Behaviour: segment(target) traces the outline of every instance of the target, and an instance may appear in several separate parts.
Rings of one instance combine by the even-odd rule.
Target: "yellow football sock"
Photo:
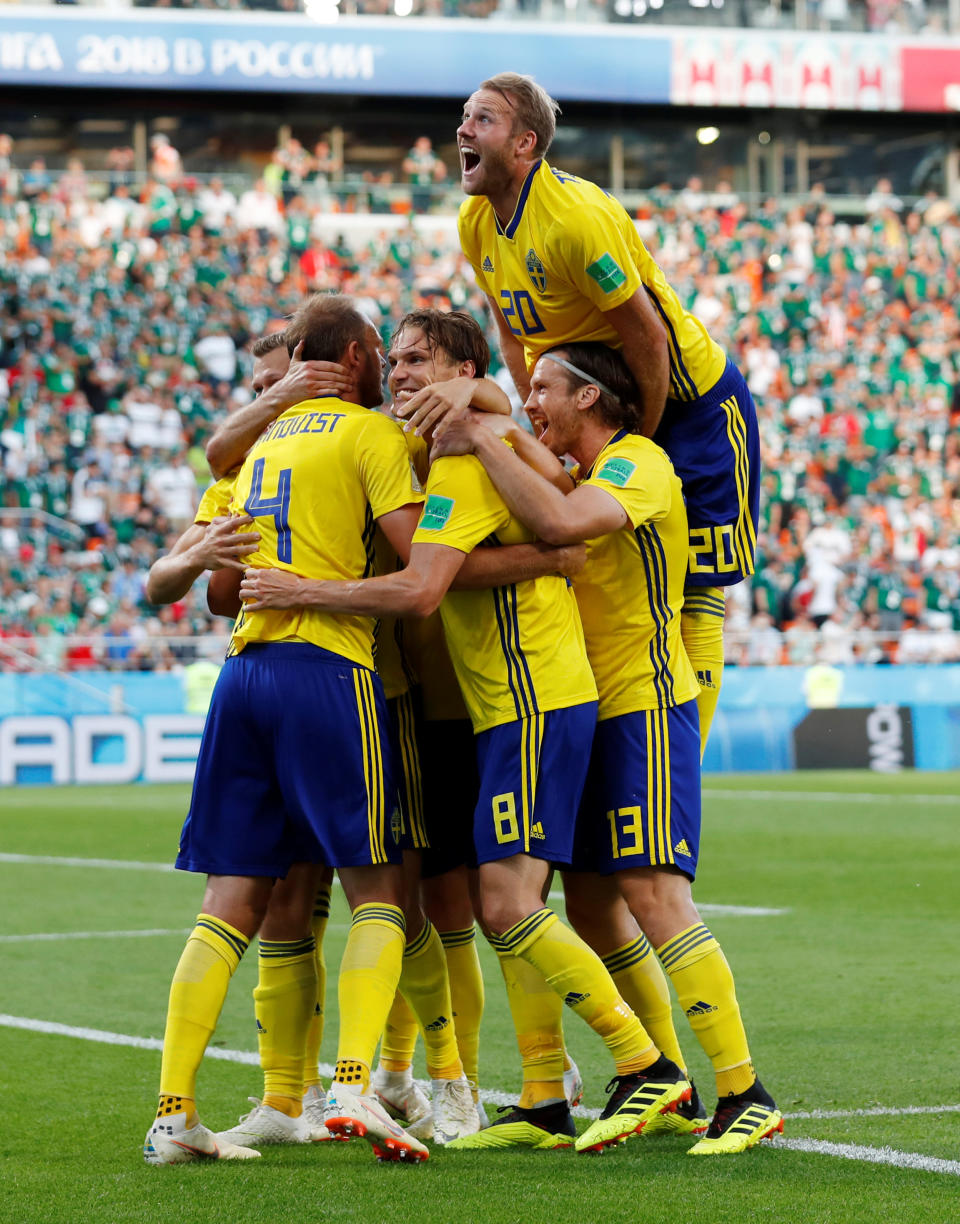
[[[698,587],[687,585],[684,594],[684,604],[681,616],[681,634],[683,645],[697,675],[701,691],[697,698],[701,738],[701,760],[718,703],[724,667],[723,629],[724,623],[725,589],[716,587]]]
[[[445,931],[439,933],[445,951],[458,1050],[465,1074],[475,1091],[478,1084],[480,1027],[484,1009],[485,998],[484,985],[476,941],[476,927],[472,926],[461,930]]]
[[[182,1112],[186,1114],[186,1128],[191,1128],[199,1122],[199,1118],[194,1099],[160,1094],[156,1117],[160,1118]]]
[[[315,943],[315,961],[317,976],[317,993],[313,1012],[307,1030],[303,1077],[304,1091],[321,1083],[318,1066],[324,1030],[324,1015],[326,980],[326,968],[323,947],[323,941],[330,909],[331,885],[322,883],[317,890],[311,923],[311,930]]]
[[[160,1096],[185,1098],[192,1105],[196,1095],[196,1077],[206,1047],[219,1019],[231,977],[250,942],[242,933],[216,917],[200,913],[180,958],[171,985],[164,1037],[160,1086]]]
[[[705,925],[696,924],[678,934],[657,949],[657,953],[671,981],[695,1035],[712,1063],[716,1077],[719,1097],[742,1092],[749,1088],[756,1078],[736,996],[733,976],[719,944]]]
[[[421,932],[407,944],[403,957],[399,987],[417,1020],[423,1037],[428,1075],[434,1079],[458,1079],[463,1073],[457,1043],[446,960],[442,943],[433,924],[426,918]]]
[[[659,1050],[682,1069],[686,1069],[686,1064],[680,1048],[673,1021],[671,998],[668,983],[662,967],[646,937],[641,935],[601,958],[620,994],[636,1014]]]
[[[292,1117],[299,1117],[302,1111],[303,1075],[307,1030],[316,1005],[317,989],[314,938],[310,937],[294,941],[259,941],[258,983],[253,992],[260,1060],[264,1075],[264,1103]]]
[[[490,939],[497,954],[505,984],[522,1064],[523,1082],[519,1105],[528,1109],[547,1100],[562,1100],[565,1096],[563,1085],[564,1057],[562,1026],[563,1001],[536,967],[505,949],[498,940]]]
[[[359,904],[354,911],[352,923],[341,963],[338,984],[338,996],[340,1021],[335,1081],[367,1091],[370,1066],[397,988],[405,944],[403,910],[391,904],[376,902]]]
[[[412,1066],[417,1036],[419,1030],[417,1020],[399,989],[395,995],[385,1026],[380,1048],[379,1065],[389,1072],[404,1072]]]
[[[636,1016],[621,998],[601,960],[576,933],[564,925],[549,908],[543,907],[514,925],[499,938],[502,945],[537,968],[563,1001],[575,1011],[602,1038],[615,1062],[617,1073],[623,1075],[638,1072],[658,1061],[659,1052]]]

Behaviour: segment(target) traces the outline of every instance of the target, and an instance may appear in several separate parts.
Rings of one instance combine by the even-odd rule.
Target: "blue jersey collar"
[[[620,429],[612,436],[607,441],[598,453],[593,463],[583,479],[589,479],[592,475],[601,456],[607,448],[617,443],[629,434],[628,429]]]
[[[512,239],[522,219],[524,210],[532,185],[534,177],[544,162],[540,158],[531,168],[522,186],[514,212],[506,227],[502,227],[499,218],[495,216],[497,232],[508,239]]]

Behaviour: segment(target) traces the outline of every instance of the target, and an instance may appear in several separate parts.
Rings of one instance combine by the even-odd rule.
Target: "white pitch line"
[[[0,863],[55,866],[100,868],[124,870],[141,870],[165,872],[172,872],[176,870],[172,863],[118,860],[90,858],[31,855],[7,853],[0,853]]]
[[[871,1107],[848,1110],[820,1110],[798,1111],[783,1115],[793,1120],[816,1120],[845,1119],[857,1117],[873,1117],[923,1115],[946,1113],[960,1113],[960,1104],[936,1106]]]
[[[0,944],[72,940],[148,937],[183,935],[189,934],[190,929],[180,928],[176,929],[156,929],[47,933],[36,933],[5,935],[0,935]]]
[[[957,1176],[960,1172],[960,1162],[900,1151],[887,1147],[878,1148],[801,1138],[776,1138],[773,1145],[791,1150]],[[22,1030],[75,1038],[103,1044],[161,1051],[163,1042],[156,1038],[146,1038],[4,1014],[0,1014],[0,1026]],[[788,1120],[818,1118],[839,1118],[863,1116],[896,1116],[923,1113],[931,1114],[960,1112],[960,1103],[940,1106],[914,1106],[899,1108],[875,1108],[846,1111],[802,1112],[784,1115]],[[257,1052],[226,1049],[213,1046],[207,1048],[206,1057],[251,1066],[259,1066],[259,1056]],[[492,1105],[515,1103],[515,1094],[486,1090],[481,1092],[481,1100]],[[580,1107],[572,1111],[576,1116],[591,1119],[599,1116],[599,1110]],[[321,1064],[318,1071],[329,1078],[334,1069],[330,1064]]]
[[[193,928],[178,928],[174,929],[151,929],[49,933],[33,933],[0,935],[0,944],[67,941],[73,940],[120,938],[179,936],[189,935]],[[350,923],[327,923],[327,931],[341,931],[349,929]]]
[[[781,916],[792,912],[787,908],[776,908],[703,903],[695,902],[697,908],[701,915],[758,917]],[[563,899],[564,894],[561,888],[549,891],[548,899],[555,900]]]
[[[176,870],[172,864],[150,862],[51,856],[39,856],[20,854],[0,853],[0,863],[23,864],[28,865],[81,867],[172,872]],[[753,906],[741,906],[703,903],[698,905],[700,913],[710,915],[761,917],[786,915],[790,909]],[[563,899],[563,890],[552,890],[549,894],[550,899]],[[333,884],[338,885],[339,881],[335,879]]]
[[[886,1146],[878,1148],[852,1144],[842,1144],[810,1139],[789,1139],[777,1138],[772,1141],[775,1147],[808,1153],[827,1155],[847,1159],[923,1171],[960,1176],[960,1162],[897,1150]]]
[[[898,804],[938,804],[960,806],[960,799],[954,796],[939,794],[905,794],[815,791],[731,790],[720,788],[703,788],[702,798],[739,800],[754,799],[776,801],[785,800],[887,803]]]

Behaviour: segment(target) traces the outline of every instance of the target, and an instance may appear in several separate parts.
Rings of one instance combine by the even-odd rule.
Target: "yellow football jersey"
[[[588,474],[577,474],[578,483],[595,486],[614,497],[628,515],[628,526],[589,542],[586,566],[573,580],[589,657],[600,696],[599,720],[635,711],[670,707],[697,697],[700,685],[681,642],[680,618],[687,565],[688,539],[687,519],[679,480],[666,453],[648,438],[619,430],[603,448]]]
[[[405,663],[419,685],[423,717],[429,721],[445,721],[466,719],[468,715],[446,643],[440,610],[426,618],[411,618],[403,622],[400,627],[401,643]],[[427,483],[429,466],[428,448],[424,439],[412,433],[405,433],[412,464],[422,484]]]
[[[332,397],[303,402],[281,414],[265,431],[249,453],[237,478],[231,510],[253,516],[261,539],[256,552],[246,558],[249,567],[285,569],[312,579],[358,579],[373,574],[375,520],[407,504],[422,502],[400,426],[382,414]],[[249,612],[243,609],[235,622],[231,650],[236,653],[248,641],[275,641],[296,637],[371,668],[374,622],[370,617],[296,609]]]
[[[549,576],[488,590],[449,591],[440,607],[448,647],[475,733],[537,713],[596,700],[596,687],[587,660],[577,604],[565,577]],[[427,498],[413,542],[445,545],[467,553],[480,544],[492,546],[528,542],[534,538],[531,532],[510,514],[479,461],[473,455],[441,458],[432,465],[426,489]]]
[[[226,515],[229,511],[238,472],[234,472],[229,475],[218,480],[206,489],[202,496],[195,515],[194,522],[200,525],[209,524],[214,518]]]
[[[623,304],[643,285],[668,334],[670,358],[670,398],[691,402],[713,387],[723,374],[727,355],[710,337],[705,326],[684,307],[639,237],[635,225],[620,203],[593,183],[557,170],[541,160],[532,168],[522,188],[514,215],[506,227],[502,227],[490,202],[483,196],[468,197],[460,207],[458,223],[462,251],[473,267],[479,285],[500,308],[509,328],[523,345],[529,370],[541,352],[562,342],[599,341],[620,348],[620,336],[604,317],[605,312]]]

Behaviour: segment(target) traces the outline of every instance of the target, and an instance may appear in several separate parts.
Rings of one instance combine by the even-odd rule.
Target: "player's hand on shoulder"
[[[485,426],[477,419],[481,414],[469,412],[464,416],[449,422],[442,431],[435,432],[430,452],[430,460],[445,456],[472,454],[476,450],[478,440],[486,430]]]
[[[303,342],[301,341],[294,351],[288,371],[271,389],[270,394],[285,409],[307,400],[328,397],[338,397],[353,386],[346,369],[338,363],[319,360],[302,360]]]
[[[247,568],[239,588],[239,594],[247,612],[267,609],[288,609],[302,606],[301,577],[289,571],[272,569],[259,569]]]
[[[244,558],[256,551],[261,537],[258,532],[248,532],[241,529],[251,526],[254,521],[249,515],[221,515],[211,520],[198,547],[198,561],[208,570],[227,568],[243,570],[246,563]]]

